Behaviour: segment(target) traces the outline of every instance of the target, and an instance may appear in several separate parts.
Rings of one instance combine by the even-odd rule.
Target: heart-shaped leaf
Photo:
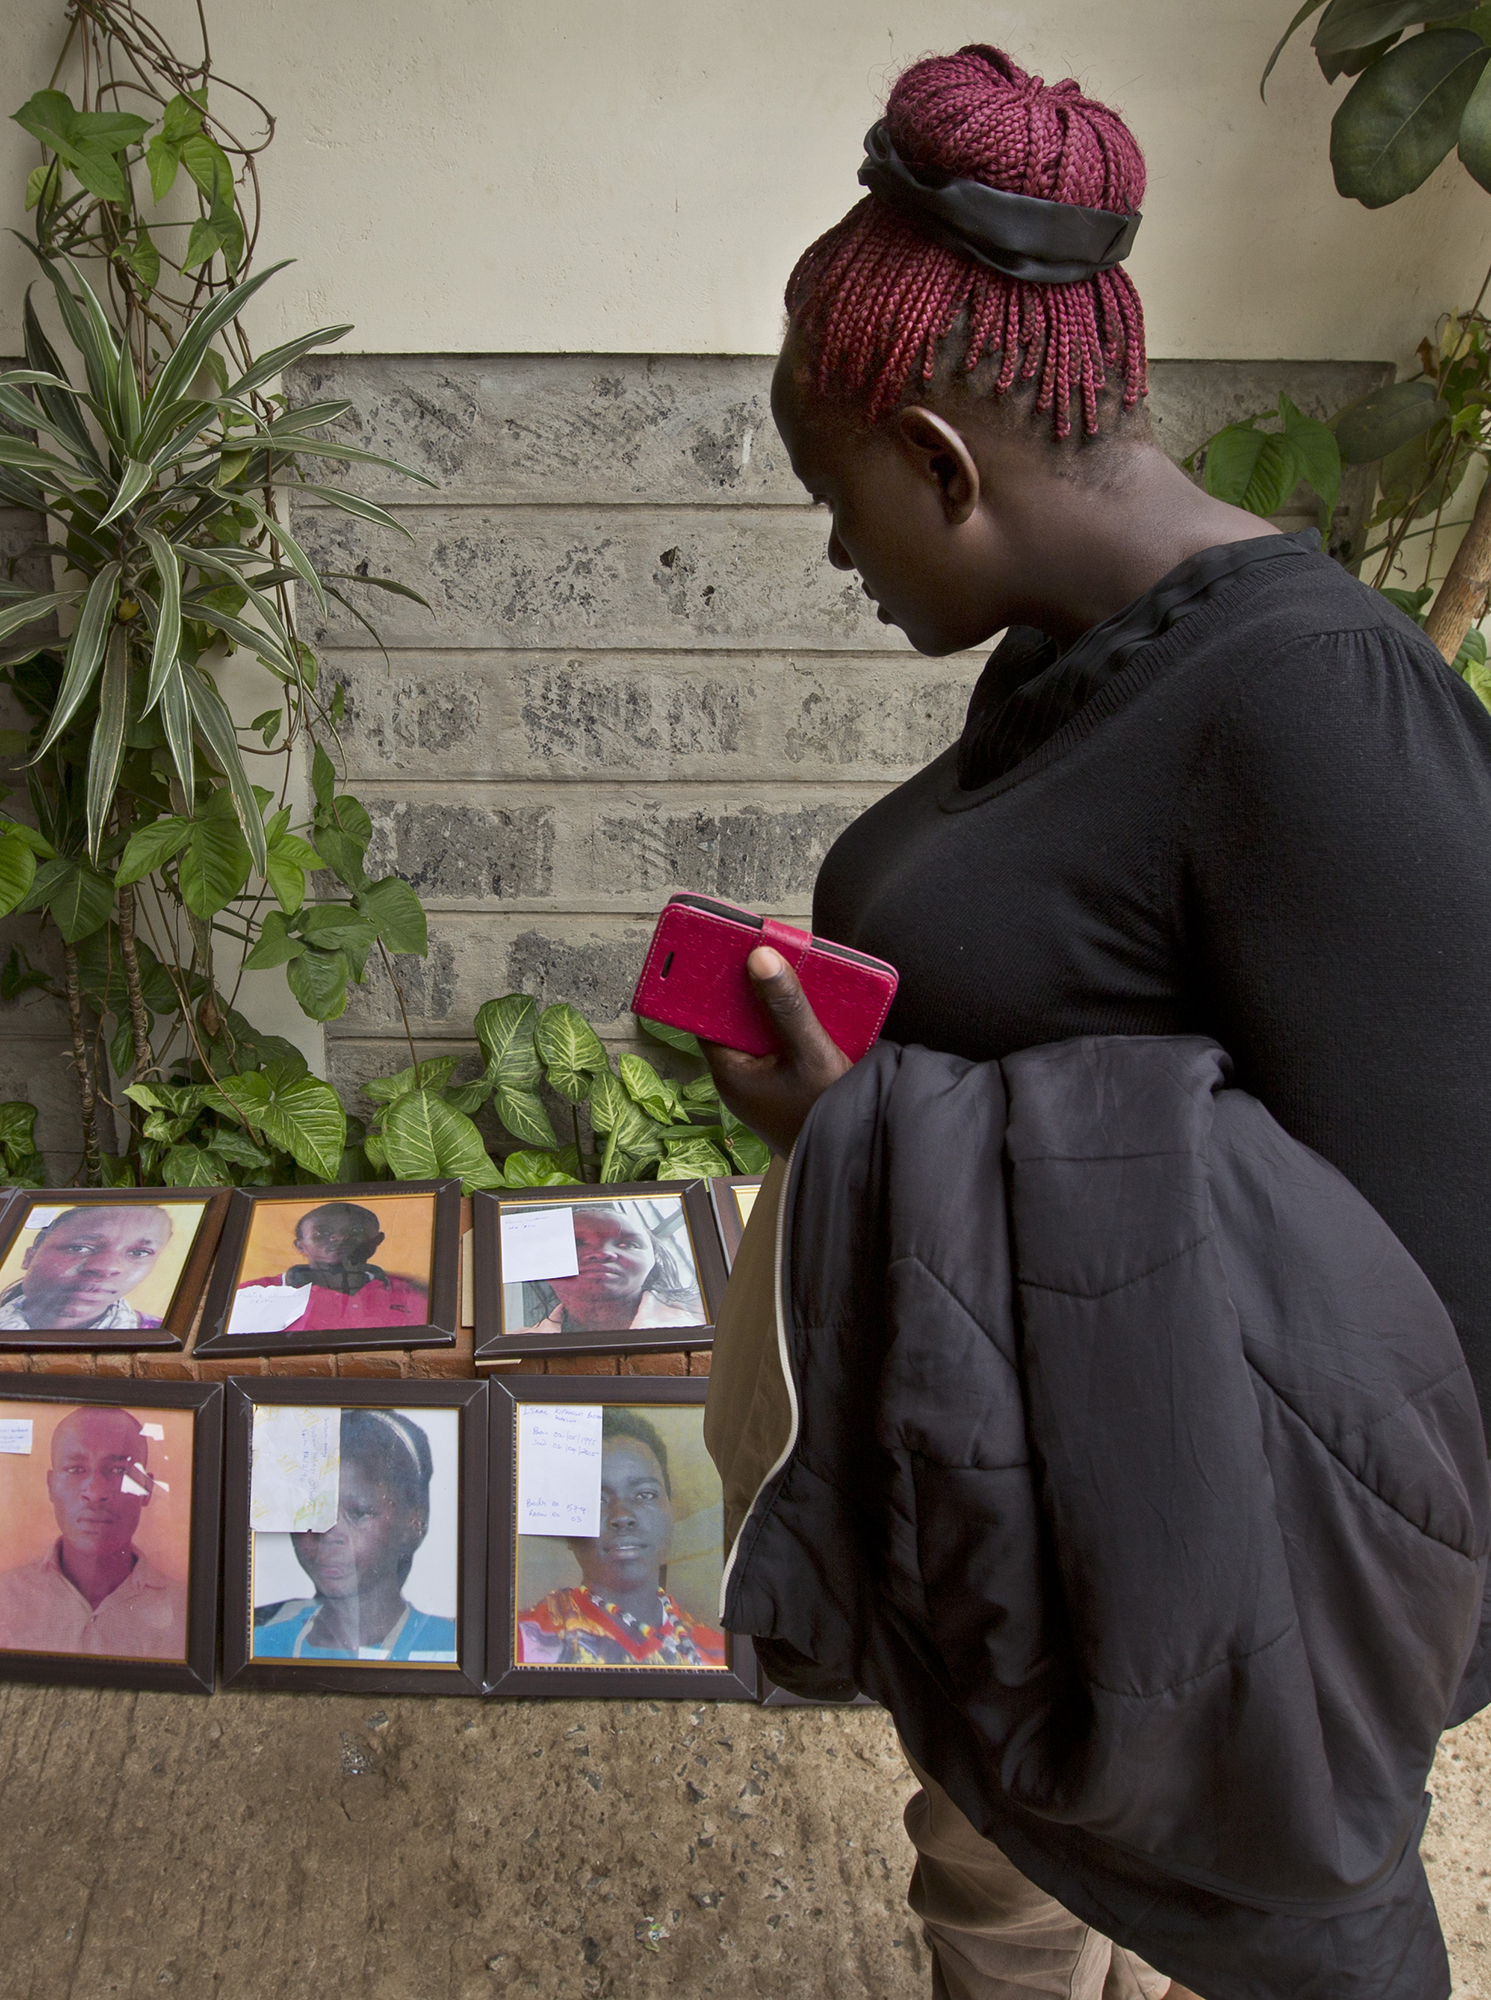
[[[597,1035],[577,1009],[567,1003],[557,1003],[542,1011],[535,1030],[535,1043],[550,1085],[571,1103],[581,1103],[588,1097],[592,1077],[609,1066],[606,1052]]]
[[[487,1002],[477,1012],[474,1025],[477,1038],[489,1065],[494,1067],[501,1082],[518,1087],[528,1087],[537,1082],[542,1071],[534,1037],[538,1016],[536,1004],[529,996],[511,994]]]
[[[1359,76],[1334,116],[1331,129],[1330,156],[1338,192],[1373,209],[1392,203],[1420,186],[1457,143],[1464,114],[1491,53],[1478,36],[1462,31],[1432,29],[1398,44]]]
[[[216,1086],[204,1087],[208,1099],[225,1107],[234,1117],[295,1159],[298,1165],[323,1180],[329,1180],[335,1171],[345,1143],[346,1114],[332,1085],[307,1074],[287,1077],[262,1071],[221,1078]]]
[[[476,1126],[432,1091],[422,1090],[404,1095],[389,1110],[381,1134],[388,1165],[397,1180],[411,1180],[460,1177],[464,1193],[503,1185],[503,1174],[488,1154]]]
[[[557,1139],[541,1100],[533,1091],[499,1081],[492,1094],[493,1109],[501,1122],[514,1137],[529,1144],[551,1148],[557,1145]]]
[[[1302,476],[1302,464],[1287,435],[1264,432],[1252,424],[1234,424],[1221,431],[1208,443],[1205,466],[1205,486],[1209,494],[1261,516],[1271,515],[1281,507]]]

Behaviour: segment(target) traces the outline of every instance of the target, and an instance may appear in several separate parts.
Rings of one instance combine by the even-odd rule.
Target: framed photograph
[[[452,1345],[457,1338],[460,1182],[443,1180],[412,1183],[374,1183],[317,1191],[305,1187],[232,1190],[218,1258],[194,1349],[198,1355],[264,1355],[356,1349]]]
[[[651,1182],[592,1187],[553,1187],[479,1193],[473,1196],[475,1271],[475,1356],[478,1361],[557,1354],[688,1349],[709,1346],[727,1276],[705,1182]]]
[[[501,1376],[490,1381],[491,1457],[487,1649],[489,1694],[512,1696],[756,1700],[758,1673],[750,1644],[719,1629],[718,1608],[724,1558],[722,1489],[703,1439],[704,1379]]]
[[[734,1260],[765,1176],[713,1177],[709,1183],[711,1205],[718,1229],[727,1270],[733,1270]]]
[[[485,1382],[336,1381],[257,1377],[230,1380],[226,1415],[224,1683],[252,1688],[472,1694],[482,1692],[488,1451]]]
[[[17,1190],[0,1215],[0,1350],[180,1349],[186,1339],[211,1266],[229,1201],[226,1189]]]
[[[0,1382],[0,1679],[211,1693],[216,1655],[223,1385],[87,1379],[33,1374]]]

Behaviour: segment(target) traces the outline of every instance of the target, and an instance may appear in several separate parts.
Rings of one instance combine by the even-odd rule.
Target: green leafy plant
[[[401,1180],[460,1175],[466,1188],[604,1183],[650,1178],[674,1179],[766,1171],[770,1151],[721,1104],[693,1037],[649,1021],[638,1023],[651,1037],[700,1063],[699,1073],[683,1084],[662,1075],[642,1056],[624,1051],[613,1064],[600,1038],[576,1008],[561,1002],[540,1010],[529,996],[512,994],[484,1003],[474,1022],[485,1065],[479,1078],[461,1085],[451,1082],[460,1057],[431,1058],[363,1087],[376,1109],[362,1141],[362,1153],[372,1175],[386,1172]],[[487,1105],[517,1145],[499,1162],[489,1155],[474,1117]],[[539,1086],[546,1085],[567,1109],[572,1139],[560,1143]]]
[[[408,883],[366,872],[371,820],[336,781],[342,691],[322,692],[318,661],[297,633],[292,589],[299,585],[324,613],[347,576],[318,566],[282,519],[287,488],[401,534],[388,512],[316,479],[323,462],[359,459],[408,471],[321,434],[349,405],[331,401],[293,408],[274,385],[287,367],[350,330],[323,326],[255,357],[241,313],[281,266],[248,275],[258,227],[256,153],[217,120],[209,57],[187,69],[129,0],[80,0],[70,9],[69,48],[83,54],[83,103],[54,88],[36,92],[14,116],[42,150],[26,191],[36,224],[31,248],[71,363],[64,362],[30,294],[24,310],[25,367],[0,374],[0,500],[43,521],[28,580],[0,581],[0,671],[30,725],[3,746],[24,765],[29,821],[0,814],[0,913],[35,912],[60,940],[62,980],[23,970],[66,1002],[80,1099],[85,1181],[109,1176],[111,1107],[130,1113],[123,1158],[133,1176],[165,1168],[144,1127],[159,1110],[114,1081],[213,1089],[243,1073],[254,1039],[234,1026],[237,971],[283,966],[290,989],[311,1019],[336,1019],[376,950],[392,978],[391,954],[427,951],[424,912]],[[279,683],[279,702],[242,727],[217,684],[218,660],[242,650]],[[305,747],[311,747],[313,807],[297,825],[292,791]],[[424,601],[394,578],[358,577],[358,582]],[[60,615],[71,628],[61,644],[43,629]],[[252,767],[278,770],[274,787],[255,783]],[[219,966],[225,949],[236,966],[227,992]]]
[[[1188,470],[1200,470],[1207,492],[1262,516],[1275,513],[1302,479],[1320,499],[1324,530],[1346,466],[1374,466],[1380,498],[1368,528],[1382,532],[1361,557],[1374,586],[1421,624],[1426,624],[1437,594],[1433,582],[1412,590],[1393,583],[1409,544],[1426,537],[1425,565],[1432,577],[1438,545],[1453,524],[1447,514],[1475,459],[1491,457],[1491,326],[1477,312],[1462,319],[1450,315],[1419,349],[1420,373],[1371,391],[1322,423],[1303,418],[1286,396],[1280,399],[1278,432],[1263,432],[1268,416],[1251,418],[1218,432],[1185,462]],[[1491,685],[1485,639],[1467,617],[1451,663],[1491,708]]]
[[[1452,151],[1479,186],[1491,192],[1491,4],[1466,9],[1458,0],[1303,0],[1273,50],[1262,74],[1261,90],[1293,34],[1318,15],[1311,42],[1325,80],[1353,79],[1331,120],[1330,159],[1337,191],[1375,210],[1416,191]],[[1486,284],[1469,314],[1451,315],[1438,341],[1420,350],[1423,371],[1412,383],[1396,384],[1336,419],[1344,463],[1378,463],[1382,499],[1373,525],[1389,527],[1385,575],[1390,573],[1415,523],[1430,515],[1430,597],[1423,601],[1422,623],[1444,657],[1465,672],[1467,635],[1485,613],[1491,582],[1491,481],[1485,485],[1439,589],[1432,588],[1432,554],[1446,522],[1444,512],[1474,458],[1488,456],[1485,327],[1478,313]]]
[[[37,1114],[36,1108],[27,1101],[0,1102],[0,1186],[44,1187],[47,1182],[45,1163],[34,1142],[34,1131]]]

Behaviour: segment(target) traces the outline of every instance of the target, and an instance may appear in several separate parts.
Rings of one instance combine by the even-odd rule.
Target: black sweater
[[[893,961],[902,977],[885,1035],[980,1061],[1080,1035],[1209,1034],[1232,1054],[1238,1083],[1364,1192],[1433,1282],[1458,1329],[1484,1413],[1491,1416],[1491,715],[1412,623],[1298,536],[1238,543],[1194,557],[1061,655],[1039,633],[1012,631],[975,688],[962,742],[864,814],[831,849],[816,885],[814,930]]]

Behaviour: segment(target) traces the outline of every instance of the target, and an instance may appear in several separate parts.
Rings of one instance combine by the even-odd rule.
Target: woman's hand
[[[776,951],[763,945],[752,952],[746,964],[756,992],[782,1043],[780,1053],[755,1057],[719,1044],[701,1044],[721,1098],[729,1109],[781,1156],[788,1155],[815,1100],[852,1065],[821,1025],[791,968]]]

